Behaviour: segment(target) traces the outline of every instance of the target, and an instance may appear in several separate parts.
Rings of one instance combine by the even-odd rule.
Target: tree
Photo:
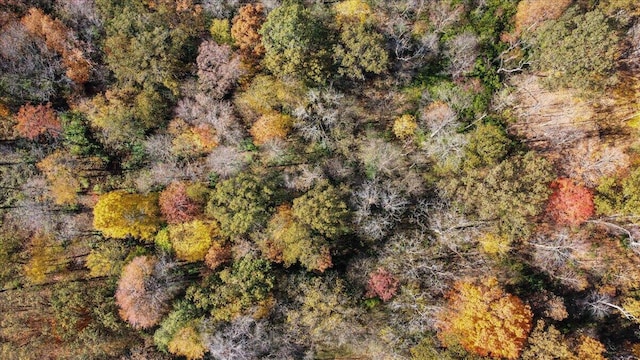
[[[591,217],[594,213],[595,208],[591,191],[583,186],[576,184],[572,179],[560,178],[551,183],[550,187],[553,191],[549,198],[547,205],[546,212],[556,223],[560,224],[579,225]]]
[[[147,241],[153,240],[153,236],[159,229],[162,222],[160,216],[160,212],[157,203],[157,195],[153,194],[148,195],[136,194],[130,194],[124,191],[119,190],[104,194],[100,198],[94,208],[94,219],[93,224],[95,229],[102,232],[105,236],[122,239],[129,237],[138,238]]]
[[[543,209],[544,204],[550,193],[549,184],[553,178],[549,161],[530,152],[523,155],[519,155],[506,159],[490,169],[477,169],[468,171],[459,181],[448,181],[442,184],[445,190],[450,190],[465,212],[476,216],[480,221],[497,221],[503,235],[514,237],[521,236],[527,233],[528,218],[539,214]]]
[[[180,288],[179,283],[173,273],[175,265],[151,256],[136,256],[123,269],[115,295],[117,305],[120,307],[120,315],[136,329],[149,328],[156,325],[169,310],[169,303]]]
[[[349,232],[347,225],[350,212],[345,202],[342,199],[342,192],[326,182],[320,182],[312,189],[304,195],[293,200],[292,213],[300,222],[319,234],[330,239],[334,239]]]
[[[558,19],[562,14],[571,4],[572,0],[561,0],[557,1],[551,0],[526,0],[518,2],[517,12],[515,16],[515,32],[517,36],[523,33],[531,33],[541,26],[542,26],[545,21]]]
[[[22,105],[26,102],[47,102],[62,90],[68,89],[69,81],[65,76],[61,61],[55,52],[47,48],[43,40],[35,36],[30,35],[22,24],[14,22],[3,27],[0,36],[0,76],[0,89],[4,92],[3,99],[11,104]]]
[[[260,61],[264,55],[265,51],[265,47],[262,43],[262,38],[259,32],[265,20],[264,9],[263,5],[259,3],[247,4],[241,7],[237,15],[233,19],[233,24],[231,28],[231,35],[239,49],[243,64],[251,71],[258,70]]]
[[[580,343],[576,350],[576,354],[578,359],[603,360],[607,360],[603,355],[606,351],[606,349],[602,343],[597,340],[593,338],[588,336],[582,335],[580,338]]]
[[[418,127],[415,116],[409,114],[405,114],[400,117],[395,119],[392,130],[395,136],[400,139],[404,139],[411,138],[415,133]]]
[[[249,131],[254,139],[254,144],[261,145],[271,140],[277,139],[284,140],[290,132],[293,124],[293,120],[290,116],[278,113],[269,113],[264,115],[263,115],[254,123]]]
[[[229,45],[220,45],[212,41],[204,41],[200,45],[196,62],[198,70],[198,83],[200,91],[206,95],[218,99],[222,98],[233,89],[242,73],[238,56],[233,53]]]
[[[596,189],[596,194],[594,200],[598,214],[615,215],[621,214],[626,215],[636,215],[640,214],[640,168],[636,168],[630,172],[627,176],[622,179],[611,177],[605,177],[601,179],[600,183]]]
[[[330,55],[329,46],[332,41],[330,34],[322,23],[307,9],[299,1],[288,1],[268,14],[265,22],[259,32],[262,37],[262,41],[265,48],[265,54],[264,65],[275,75],[281,77],[298,77],[303,80],[318,83],[325,83],[330,62]]]
[[[369,275],[369,279],[367,285],[367,296],[377,296],[383,301],[389,301],[398,292],[399,280],[391,274],[385,268],[380,268]]]
[[[24,267],[24,272],[31,283],[38,284],[43,283],[51,273],[58,272],[66,268],[68,259],[65,258],[63,247],[49,234],[37,233],[30,239],[30,249],[31,257]]]
[[[169,239],[178,259],[184,260],[190,262],[200,261],[204,260],[213,241],[219,237],[219,233],[217,225],[212,222],[207,222],[195,220],[190,222],[170,225],[168,228]]]
[[[31,8],[28,14],[23,17],[21,22],[31,34],[38,36],[43,37],[47,46],[62,56],[63,63],[67,69],[66,76],[77,84],[81,85],[89,80],[92,66],[90,62],[85,57],[81,50],[76,45],[73,40],[72,31],[57,19],[53,19],[36,8]]]
[[[447,306],[439,315],[440,320],[438,337],[445,345],[459,343],[467,350],[483,356],[503,357],[510,359],[517,359],[524,346],[532,325],[532,312],[518,297],[506,293],[491,280],[477,285],[468,281],[457,281],[448,297]]]
[[[583,90],[601,90],[616,83],[615,70],[616,60],[619,55],[619,39],[614,30],[609,24],[605,15],[599,10],[594,10],[581,15],[570,11],[557,21],[552,21],[539,29],[534,50],[535,68],[544,72],[548,75],[544,80],[550,87],[571,87]]]
[[[45,135],[57,138],[61,133],[62,128],[59,120],[51,106],[50,102],[45,105],[40,105],[34,106],[30,104],[27,104],[21,107],[16,115],[15,119],[17,122],[15,129],[19,135],[27,138],[31,140],[35,140]]]
[[[99,149],[90,130],[88,121],[83,113],[76,111],[70,111],[61,114],[60,117],[63,129],[62,136],[64,144],[71,154],[80,156],[85,155],[93,155],[98,153]]]
[[[552,324],[545,328],[545,324],[543,320],[538,320],[535,327],[528,338],[528,345],[522,353],[521,359],[526,360],[552,360],[556,359],[563,360],[574,360],[575,358],[568,346],[565,338]],[[588,358],[580,358],[584,359]]]
[[[511,142],[505,133],[504,129],[492,124],[481,124],[469,135],[469,140],[464,149],[464,168],[471,168],[489,166],[494,166],[506,158],[511,146]]]
[[[184,327],[177,331],[177,332],[168,344],[168,349],[170,353],[179,356],[184,356],[189,360],[202,359],[206,351],[202,341],[201,336],[197,328],[193,324]]]
[[[274,192],[256,176],[245,173],[241,173],[232,178],[219,182],[211,195],[211,198],[206,209],[206,213],[217,220],[220,224],[220,230],[222,235],[230,237],[242,235],[255,229],[263,226],[269,215],[269,206]]]
[[[258,307],[267,305],[271,296],[271,291],[275,284],[275,278],[271,271],[271,265],[266,259],[254,259],[251,255],[247,255],[234,262],[232,266],[223,270],[204,279],[203,283],[198,286],[193,286],[187,289],[187,298],[199,308],[205,310],[209,310],[213,319],[220,321],[230,321],[248,312],[253,307]]]
[[[347,23],[341,29],[338,43],[334,49],[334,58],[338,66],[338,73],[351,79],[360,80],[364,80],[366,74],[379,74],[385,71],[388,65],[389,59],[387,51],[384,45],[384,40],[383,36],[364,24],[354,23]]]
[[[203,212],[203,204],[202,204],[188,196],[188,184],[183,182],[173,182],[161,192],[158,199],[160,210],[168,224],[175,224],[190,221]]]
[[[281,205],[269,222],[267,228],[267,237],[262,241],[259,244],[266,257],[275,262],[282,262],[287,268],[297,262],[309,270],[316,270],[322,272],[332,266],[329,243],[323,236],[314,235],[309,227],[303,224],[295,217],[291,208],[289,205]]]

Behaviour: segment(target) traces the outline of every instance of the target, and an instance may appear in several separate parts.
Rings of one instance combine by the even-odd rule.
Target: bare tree
[[[479,52],[479,42],[477,36],[471,32],[464,32],[451,39],[446,45],[446,53],[450,61],[449,70],[454,79],[466,75],[472,70]]]

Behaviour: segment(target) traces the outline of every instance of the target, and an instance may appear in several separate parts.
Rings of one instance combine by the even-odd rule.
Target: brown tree
[[[228,45],[220,45],[213,41],[205,41],[200,45],[198,57],[196,59],[198,71],[198,82],[200,90],[209,96],[218,99],[223,97],[235,86],[238,79],[242,73],[240,69],[240,61],[238,56],[234,54]]]
[[[399,281],[390,273],[386,269],[380,268],[369,275],[369,280],[367,286],[367,296],[375,296],[379,297],[383,301],[388,301],[397,293],[398,289]]]
[[[179,289],[179,283],[172,273],[174,265],[164,260],[149,256],[138,256],[125,266],[119,281],[117,290],[115,295],[117,304],[120,308],[120,316],[135,328],[149,328],[159,323],[161,319],[169,310],[170,301]]]

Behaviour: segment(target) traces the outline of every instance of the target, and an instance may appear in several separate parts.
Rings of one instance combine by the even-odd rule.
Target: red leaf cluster
[[[381,268],[369,275],[367,296],[377,296],[383,301],[389,301],[397,292],[399,284],[399,281],[385,269]]]
[[[555,223],[565,225],[579,225],[594,215],[594,208],[593,194],[588,188],[576,184],[573,180],[565,178],[560,178],[552,182],[550,186],[553,192],[549,198],[547,205],[546,212]]]
[[[161,212],[169,224],[176,224],[191,221],[203,211],[200,205],[189,197],[187,193],[187,184],[180,182],[174,182],[167,187],[159,196],[159,204]]]

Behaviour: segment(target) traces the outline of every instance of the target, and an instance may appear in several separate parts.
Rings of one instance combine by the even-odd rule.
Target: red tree
[[[180,182],[174,182],[167,187],[159,196],[159,204],[161,212],[169,224],[174,224],[181,223],[193,220],[196,216],[202,212],[202,206],[189,197],[187,193],[187,184]]]
[[[15,129],[20,136],[33,140],[46,133],[54,137],[58,137],[62,130],[60,122],[50,104],[34,106],[30,104],[26,104],[20,108],[15,119],[17,122]]]
[[[383,301],[388,301],[397,293],[399,282],[394,276],[390,274],[387,270],[381,268],[371,274],[370,273],[367,289],[367,296],[377,296]]]
[[[576,184],[573,180],[565,178],[560,178],[551,183],[550,187],[553,191],[548,201],[546,212],[556,224],[575,225],[579,225],[591,217],[594,213],[593,193],[587,188]]]

